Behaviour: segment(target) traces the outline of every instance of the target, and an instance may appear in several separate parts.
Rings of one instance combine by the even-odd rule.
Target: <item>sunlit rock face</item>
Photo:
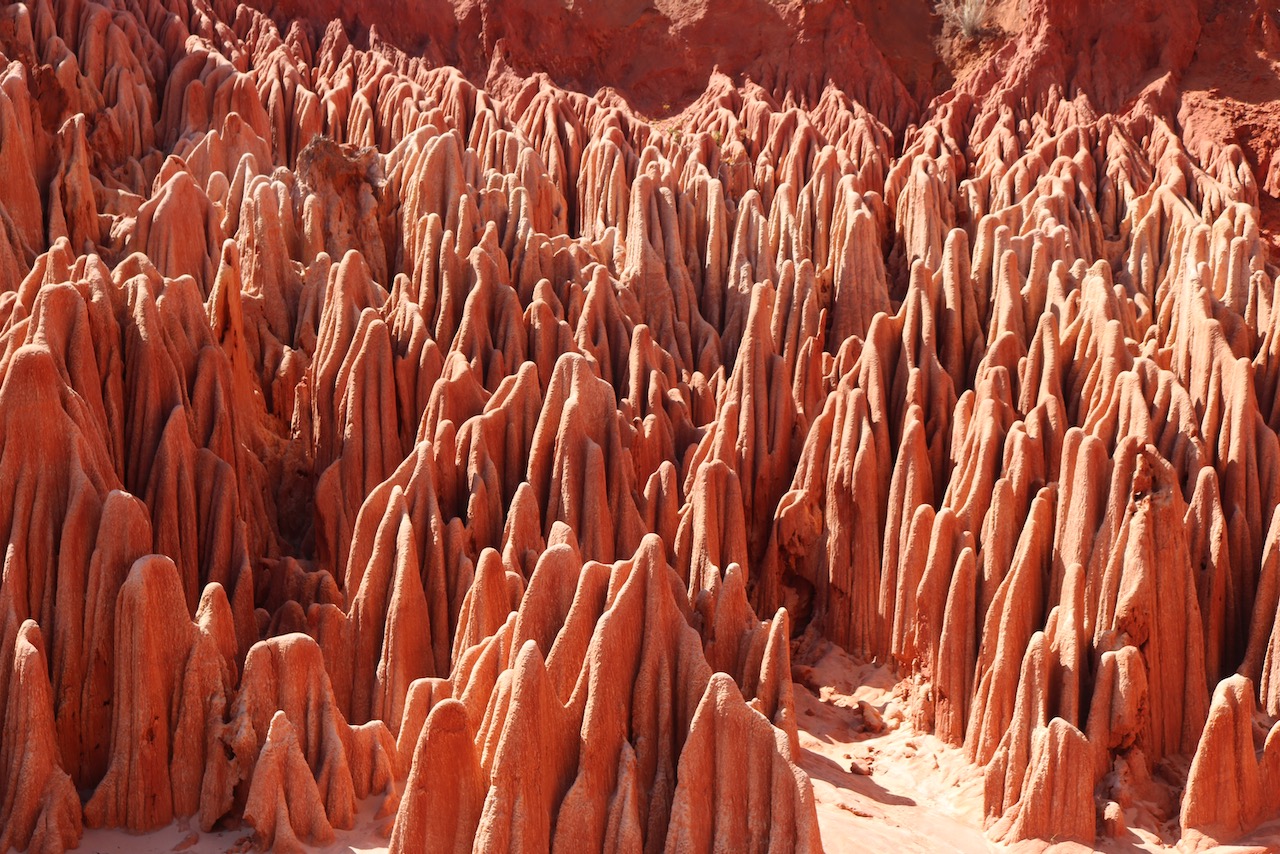
[[[1127,822],[1191,850],[1242,838],[1280,813],[1280,575],[1280,308],[1272,231],[1280,220],[1280,110],[1248,110],[1280,99],[1280,15],[1266,3],[990,1],[976,36],[920,0],[887,11],[869,2],[579,3],[418,0],[405,4],[35,0],[0,10],[0,849],[62,852],[89,828],[243,830],[274,851],[327,845],[372,809],[382,845],[396,852],[820,852],[824,843],[801,742],[791,658],[825,641],[895,672],[907,725],[958,748],[983,777],[983,826],[992,844],[1096,839]],[[1218,82],[1212,57],[1240,55]]]

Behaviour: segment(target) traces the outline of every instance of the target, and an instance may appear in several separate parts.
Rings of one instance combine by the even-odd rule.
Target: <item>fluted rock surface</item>
[[[1280,408],[1280,294],[1274,260],[1280,192],[1280,16],[1270,3],[988,1],[975,39],[926,0],[626,4],[420,0],[403,4],[23,0],[0,9],[0,849],[58,852],[77,844],[83,826],[149,832],[176,820],[207,831],[250,827],[260,847],[304,851],[352,828],[366,804],[394,851],[821,851],[791,660],[821,639],[896,672],[904,725],[934,733],[981,770],[981,817],[991,841],[1075,840],[1132,827],[1145,842],[1197,848],[1248,838],[1280,811]],[[1227,127],[1207,105],[1223,101],[1247,118]]]

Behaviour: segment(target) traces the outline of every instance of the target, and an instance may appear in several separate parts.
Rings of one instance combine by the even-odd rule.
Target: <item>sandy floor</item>
[[[1123,840],[1098,839],[1097,847],[1068,843],[1027,842],[1016,846],[998,846],[988,842],[982,830],[983,773],[967,763],[961,750],[946,745],[932,735],[915,732],[903,719],[892,673],[885,668],[859,663],[831,644],[825,644],[811,666],[794,665],[795,696],[803,755],[801,764],[813,781],[824,845],[828,854],[875,851],[903,854],[910,852],[1094,852],[1115,853],[1175,851],[1149,832],[1130,829]],[[1280,823],[1279,819],[1261,827],[1238,844],[1211,849],[1218,854],[1277,854],[1280,850]],[[865,716],[859,702],[867,703],[874,712]]]
[[[147,835],[135,835],[119,830],[86,830],[78,850],[82,854],[161,854],[165,852],[182,852],[186,854],[242,854],[256,850],[253,844],[251,827],[200,834],[197,828],[187,822],[179,822]],[[380,836],[376,829],[387,821],[376,816],[384,797],[376,795],[363,801],[353,829],[346,831],[336,831],[334,843],[325,847],[308,849],[323,854],[387,852],[386,839]]]
[[[887,670],[856,662],[832,646],[812,667],[796,665],[795,697],[803,755],[801,764],[813,782],[827,854],[873,851],[914,852],[985,852],[993,850],[981,832],[983,778],[965,762],[962,752],[948,747],[932,735],[918,734],[899,720],[901,714],[892,696],[894,681]],[[859,709],[860,700],[876,710],[866,717]],[[883,731],[877,732],[876,712],[883,718]]]

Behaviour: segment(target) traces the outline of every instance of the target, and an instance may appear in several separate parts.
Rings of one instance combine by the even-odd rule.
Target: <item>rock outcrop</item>
[[[82,828],[251,827],[261,848],[303,851],[355,826],[364,800],[395,851],[819,851],[822,847],[791,656],[826,641],[898,674],[902,722],[957,748],[981,771],[984,831],[999,845],[1057,839],[1088,845],[1125,827],[1190,850],[1246,838],[1280,814],[1280,488],[1280,302],[1275,257],[1280,170],[1280,22],[1272,3],[988,1],[971,32],[928,0],[693,3],[336,2],[23,0],[0,10],[0,847],[55,853],[76,845]]]
[[[189,616],[176,566],[168,557],[150,554],[135,562],[118,594],[114,645],[118,661],[131,663],[116,669],[109,761],[105,775],[84,808],[85,822],[91,827],[123,827],[135,832],[154,830],[177,818],[208,811],[209,781],[222,757],[208,737],[225,715],[234,680],[234,639],[226,596],[217,584],[208,587],[195,621]]]
[[[0,770],[3,774],[3,789],[0,798],[0,843],[6,850],[57,851],[75,847],[81,838],[82,825],[79,799],[71,779],[61,766],[54,734],[53,697],[47,674],[47,662],[38,626],[28,619],[17,630],[15,635],[5,638],[5,647],[13,649],[10,664],[5,670],[8,693],[4,719],[4,735],[0,745]]]
[[[285,712],[277,711],[273,717],[267,737],[259,754],[243,811],[246,822],[254,828],[256,841],[264,849],[286,852],[303,852],[303,844],[322,845],[331,843],[335,836],[328,821],[325,806],[299,745],[298,738]]]
[[[1280,808],[1280,797],[1277,793],[1280,769],[1280,729],[1273,728],[1267,733],[1260,755],[1255,747],[1254,690],[1248,678],[1236,675],[1222,681],[1215,689],[1207,720],[1188,774],[1187,784],[1182,800],[1180,819],[1183,830],[1183,846],[1190,850],[1201,850],[1237,839]]]

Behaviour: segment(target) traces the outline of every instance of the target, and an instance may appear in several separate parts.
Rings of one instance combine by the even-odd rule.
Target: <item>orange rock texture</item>
[[[1280,86],[1280,13],[1270,1],[989,0],[989,29],[968,41],[925,0],[903,0],[896,24],[873,2],[409,1],[25,0],[0,9],[0,848],[54,853],[76,847],[84,828],[244,828],[264,850],[329,845],[371,799],[392,852],[820,852],[823,846],[793,698],[791,655],[821,638],[896,670],[911,725],[959,748],[983,772],[986,831],[993,843],[1096,839],[1132,825],[1192,851],[1239,839],[1280,814],[1280,304],[1274,224],[1280,221],[1280,126],[1225,131],[1188,92],[1223,31]]]

